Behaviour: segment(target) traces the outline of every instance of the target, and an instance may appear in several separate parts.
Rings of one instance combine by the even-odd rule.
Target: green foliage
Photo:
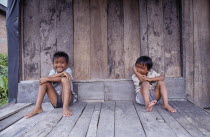
[[[0,104],[5,102],[6,99],[7,101],[8,91],[8,61],[7,57],[8,59],[7,55],[1,54],[0,55]]]

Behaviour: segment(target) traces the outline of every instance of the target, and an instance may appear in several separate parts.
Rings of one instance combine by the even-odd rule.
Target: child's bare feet
[[[176,109],[175,109],[168,104],[167,106],[162,106],[162,107],[170,112],[172,112],[172,113],[176,112]]]
[[[63,107],[63,116],[66,117],[73,115],[72,114],[72,113],[69,108],[70,107]]]
[[[146,108],[146,111],[149,112],[151,111],[153,107],[157,102],[157,100],[154,100],[150,102]]]
[[[26,119],[31,117],[42,112],[43,112],[42,106],[41,108],[35,108],[30,112],[25,115],[24,114],[24,118],[26,118]]]

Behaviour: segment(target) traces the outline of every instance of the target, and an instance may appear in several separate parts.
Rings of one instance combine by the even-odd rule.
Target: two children
[[[133,69],[134,74],[132,75],[132,79],[134,83],[135,87],[136,95],[136,102],[140,104],[145,105],[146,109],[146,111],[150,112],[155,104],[156,104],[158,100],[162,97],[163,103],[163,108],[171,112],[176,112],[176,110],[169,105],[168,102],[168,95],[166,87],[164,80],[164,76],[162,76],[158,73],[156,72],[152,69],[153,63],[151,58],[146,56],[142,56],[138,58]]]
[[[72,82],[73,78],[72,76],[72,72],[70,68],[68,68],[69,60],[69,59],[68,55],[64,52],[56,52],[53,57],[53,68],[50,72],[48,77],[46,77],[40,78],[39,83],[39,88],[35,108],[34,106],[33,110],[24,116],[25,118],[29,118],[39,113],[43,112],[43,110],[41,106],[45,95],[47,93],[51,103],[55,108],[58,108],[63,107],[63,116],[66,117],[72,115],[72,113],[69,108],[69,105],[77,101],[77,97],[73,90]]]
[[[48,77],[40,78],[39,84],[40,84],[36,102],[36,104],[32,111],[25,115],[24,118],[29,118],[44,111],[41,106],[45,95],[47,93],[51,103],[55,108],[63,107],[63,116],[66,117],[72,115],[72,113],[69,108],[69,105],[77,101],[77,97],[73,90],[72,82],[73,78],[72,76],[72,72],[70,68],[68,69],[69,59],[68,55],[64,52],[56,52],[53,57],[53,68],[50,72]],[[175,112],[177,111],[168,104],[168,98],[166,86],[164,82],[164,77],[159,74],[152,69],[153,64],[151,58],[146,56],[140,56],[137,60],[133,69],[134,73],[132,77],[136,90],[136,102],[140,104],[145,105],[147,112],[151,111],[153,107],[162,96],[163,102],[163,108],[171,112]]]

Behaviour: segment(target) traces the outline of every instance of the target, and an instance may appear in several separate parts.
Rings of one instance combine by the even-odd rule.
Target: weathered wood
[[[77,84],[78,94],[78,99],[81,100],[104,100],[104,83],[102,82],[95,82],[93,83],[79,83]]]
[[[185,129],[186,130],[192,135],[190,136],[196,136],[194,137],[201,136],[205,136],[204,134],[193,125],[186,119],[185,118],[182,114],[182,110],[179,108],[174,104],[172,103],[174,102],[170,102],[170,106],[171,104],[173,108],[174,107],[177,111],[176,113],[171,113],[171,115],[178,123],[179,121],[179,125],[180,123]]]
[[[31,129],[28,131],[27,132],[24,136],[25,137],[35,137],[39,136],[41,137],[45,137],[61,119],[63,115],[63,113],[62,108],[57,108],[59,109],[55,109],[51,111],[52,112],[48,114],[40,121]]]
[[[184,74],[186,79],[186,96],[189,101],[194,102],[193,98],[194,88],[194,54],[193,37],[193,1],[191,0],[183,0],[181,1],[182,15],[182,23],[181,21],[182,27],[182,40],[183,48],[185,52],[185,56],[182,56],[186,58],[186,66],[185,71],[186,69],[186,74]]]
[[[180,4],[178,0],[163,0],[163,14],[164,40],[164,47],[165,55],[164,59],[165,71],[165,76],[168,77],[181,77],[181,61],[180,38],[180,26],[179,22],[180,20],[179,16]]]
[[[167,111],[162,108],[161,105],[157,105],[155,108],[159,113],[166,123],[171,127],[175,134],[179,137],[184,137],[182,136],[187,137],[191,137],[191,135],[184,129],[185,128],[181,126],[183,125],[181,125],[168,113],[171,113]]]
[[[92,104],[88,104],[82,114],[78,120],[76,124],[73,128],[70,134],[69,133],[69,137],[85,137],[86,133],[87,133],[89,124],[91,120],[92,115],[94,110],[95,105],[93,102]]]
[[[30,109],[31,111],[33,106],[28,106],[30,107],[25,108],[22,110],[21,110],[18,112],[12,115],[7,118],[4,119],[0,121],[0,131],[1,131],[13,124],[22,118],[23,118],[23,117]]]
[[[77,103],[76,103],[71,106],[70,105],[70,109],[73,113],[73,115],[69,117],[63,117],[59,122],[51,131],[47,136],[50,137],[67,137],[70,133],[72,129],[82,113],[86,105],[86,103],[79,102]]]
[[[39,18],[41,17],[36,15],[40,15],[39,10],[39,5],[40,5],[39,1],[35,0],[31,1],[32,0],[25,0],[24,3],[24,9],[23,13],[24,18],[24,22],[22,22],[24,27],[23,37],[24,41],[23,46],[24,51],[23,52],[23,56],[22,60],[24,63],[23,67],[24,71],[24,80],[35,79],[39,79],[41,75],[40,73],[41,71],[41,66],[40,61],[41,63],[40,52],[41,54],[40,45],[40,30],[39,32],[40,25],[40,21]]]
[[[140,28],[139,5],[139,0],[125,0],[123,1],[124,15],[124,49],[125,63],[124,61],[125,67],[125,78],[130,78],[133,73],[132,68],[132,66],[134,66],[136,60],[140,55],[140,30],[139,32]]]
[[[150,112],[146,112],[145,106],[140,105],[136,103],[134,103],[135,107],[141,121],[145,132],[147,136],[148,137],[170,137],[177,137],[173,130],[170,127],[163,119],[156,110],[157,109],[154,109]]]
[[[114,137],[114,129],[115,131],[114,127],[115,123],[114,125],[115,109],[115,102],[104,102],[102,105],[102,107],[100,115],[100,120],[98,124],[97,137]]]
[[[127,136],[136,137],[140,137],[138,136],[144,137],[146,136],[144,132],[143,128],[137,114],[133,104],[131,101],[118,101],[120,102],[116,102],[115,115],[115,137],[129,137]]]
[[[91,43],[90,50],[90,71],[91,79],[106,79],[108,75],[108,60],[107,55],[108,57],[107,48],[107,0],[90,0],[90,21],[91,19],[90,26],[91,30],[90,35],[91,38],[90,43]]]
[[[41,47],[41,77],[45,77],[49,75],[49,72],[52,68],[52,59],[53,55],[56,51],[57,47],[56,32],[56,0],[47,0],[43,1],[40,1],[39,9],[40,11],[39,16],[40,14],[40,21],[39,19],[40,26],[39,26],[40,42],[39,40]]]
[[[75,79],[79,80],[83,80],[90,79],[90,45],[91,47],[90,38],[90,10],[89,0],[77,0],[75,1],[74,2],[74,69]]]
[[[124,56],[125,58],[124,51],[123,35],[124,33],[123,28],[124,24],[123,5],[123,1],[121,0],[108,0],[108,13],[107,17],[108,27],[107,33],[108,33],[108,56],[108,78],[111,79],[115,79],[124,78],[125,76],[125,67]]]
[[[73,22],[74,24],[73,15],[73,4],[72,0],[56,0],[56,37],[57,51],[63,51],[67,53],[69,57],[69,65],[71,68],[71,69],[75,68],[73,67],[74,61],[74,55],[73,38]]]
[[[164,70],[165,65],[164,64],[164,50],[163,35],[164,37],[163,28],[163,13],[162,0],[148,0],[147,3],[147,7],[148,25],[148,39],[149,55],[152,59],[153,61],[154,69],[158,72],[162,74],[164,74],[165,71]]]
[[[111,82],[105,82],[104,85],[104,98],[106,101],[121,100],[135,100],[135,92],[134,87],[132,81],[119,81],[113,82],[109,81]]]
[[[90,122],[87,134],[86,133],[86,137],[96,137],[97,133],[98,126],[100,113],[101,109],[101,103],[97,103],[95,106],[95,108]]]
[[[3,119],[12,115],[27,107],[31,105],[31,103],[18,103],[7,107],[4,109],[0,110],[0,120],[4,120]]]
[[[149,56],[148,41],[148,29],[147,14],[147,0],[139,0],[139,9],[140,15],[139,13],[140,17],[140,55],[143,56]]]
[[[210,71],[208,71],[209,65],[210,67],[210,63],[208,60],[210,57],[209,50],[210,52],[210,45],[209,47],[210,39],[210,5],[210,1],[208,0],[204,0],[200,1],[193,1],[194,23],[194,103],[204,108],[210,107],[210,101],[209,103],[210,94],[209,90],[210,86],[209,85],[210,81],[209,74],[210,76]]]
[[[188,118],[188,122],[189,121],[201,131],[205,134],[207,134],[207,136],[210,136],[210,118],[209,120],[210,115],[209,113],[189,102],[185,101],[186,102],[174,102],[175,105],[183,111],[183,116],[184,114],[187,120]],[[207,129],[208,131],[208,132],[206,131]]]
[[[0,136],[6,136],[4,137],[11,136],[22,137],[25,133],[33,127],[52,110],[53,110],[53,108],[51,104],[49,103],[45,103],[42,105],[44,112],[41,113],[31,118],[27,119],[23,118],[17,122],[7,128],[0,133]]]

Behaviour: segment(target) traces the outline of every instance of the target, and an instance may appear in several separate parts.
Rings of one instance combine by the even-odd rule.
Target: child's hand
[[[40,78],[39,83],[41,85],[46,82],[48,82],[48,79],[46,78]]]
[[[67,78],[69,80],[71,80],[71,75],[69,73],[65,72],[63,72],[63,76]]]
[[[144,77],[145,81],[151,82],[151,79],[146,76]]]

